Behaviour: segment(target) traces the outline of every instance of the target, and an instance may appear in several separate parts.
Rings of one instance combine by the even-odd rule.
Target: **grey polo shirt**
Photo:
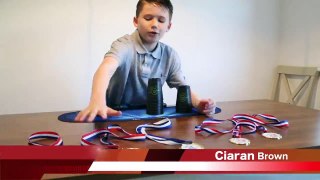
[[[105,57],[112,57],[119,61],[119,66],[110,80],[108,89],[107,90],[106,98],[108,106],[129,105],[146,105],[148,78],[161,78],[162,86],[166,81],[170,88],[177,87],[181,85],[186,85],[186,80],[182,73],[181,68],[180,60],[177,53],[169,46],[159,42],[153,52],[148,52],[142,43],[141,39],[137,30],[130,35],[126,35],[113,42],[110,50],[106,53]]]

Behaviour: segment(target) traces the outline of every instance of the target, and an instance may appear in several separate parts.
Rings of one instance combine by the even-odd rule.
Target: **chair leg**
[[[311,77],[310,82],[311,86],[310,84],[310,91],[307,102],[307,107],[310,108],[316,108],[315,102],[317,89],[317,86],[319,79],[320,74],[318,72],[316,75]]]
[[[281,74],[282,78],[283,79],[285,83],[284,82],[285,87],[288,97],[287,103],[292,104],[294,104],[294,100],[291,89],[290,90],[289,82],[286,75],[285,74]]]
[[[310,76],[306,76],[303,80],[295,90],[292,94],[292,99],[295,105],[297,104],[299,100],[298,99],[297,97],[298,95],[304,87],[307,87],[306,93],[308,94],[310,93],[308,87],[310,87],[308,83],[310,79]]]
[[[277,74],[276,80],[274,84],[274,86],[272,92],[272,100],[279,101],[279,96],[280,82],[280,74]]]

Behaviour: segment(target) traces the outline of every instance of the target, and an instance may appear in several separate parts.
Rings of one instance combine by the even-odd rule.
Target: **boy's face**
[[[145,3],[139,15],[139,16],[134,18],[134,24],[135,26],[138,30],[144,44],[151,47],[155,46],[158,42],[163,36],[170,28],[171,27],[171,23],[169,17],[169,10],[164,7],[155,4],[149,3]]]

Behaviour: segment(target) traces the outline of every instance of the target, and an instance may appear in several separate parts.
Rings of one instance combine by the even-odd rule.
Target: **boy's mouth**
[[[156,35],[160,33],[154,32],[148,32],[151,34]]]

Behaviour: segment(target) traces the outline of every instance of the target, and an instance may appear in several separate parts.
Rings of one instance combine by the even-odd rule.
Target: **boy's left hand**
[[[199,112],[204,114],[208,116],[210,116],[213,112],[213,108],[214,110],[215,105],[212,99],[208,98],[210,99],[201,99],[198,104],[197,107],[196,107]]]

